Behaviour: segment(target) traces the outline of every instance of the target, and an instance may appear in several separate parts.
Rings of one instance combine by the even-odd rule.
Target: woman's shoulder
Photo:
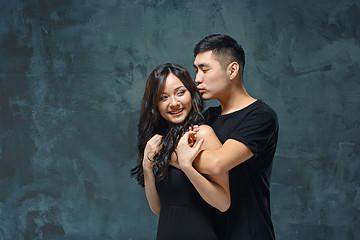
[[[207,137],[216,135],[213,129],[208,125],[200,125],[199,128],[199,130],[196,135],[197,135],[197,137],[201,139],[202,138],[207,138]]]
[[[200,127],[199,125],[199,130],[196,135],[197,137],[197,139],[204,139],[204,142],[202,146],[202,149],[217,149],[221,147],[222,145],[218,138],[217,137],[213,129],[208,125],[201,125]]]

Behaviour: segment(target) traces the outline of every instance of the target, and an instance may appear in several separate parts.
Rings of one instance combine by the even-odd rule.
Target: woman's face
[[[183,122],[190,112],[192,107],[191,96],[190,92],[188,90],[184,85],[179,78],[177,78],[174,74],[170,73],[166,79],[165,83],[164,88],[160,94],[160,98],[158,102],[158,108],[161,115],[164,119],[171,123],[176,124]]]

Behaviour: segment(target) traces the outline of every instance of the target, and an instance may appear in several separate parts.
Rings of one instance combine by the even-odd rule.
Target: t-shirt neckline
[[[237,113],[241,111],[243,111],[255,105],[256,104],[261,102],[262,100],[260,99],[258,99],[252,103],[241,109],[237,110],[236,111],[225,114],[221,114],[221,106],[222,105],[218,106],[219,110],[219,115],[217,116],[221,117],[225,117],[230,116]]]

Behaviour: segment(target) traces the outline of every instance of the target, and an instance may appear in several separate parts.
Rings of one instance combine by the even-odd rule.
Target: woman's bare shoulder
[[[199,125],[199,130],[196,135],[198,139],[203,139],[205,140],[203,144],[203,149],[216,149],[220,147],[221,145],[221,144],[214,131],[210,126],[206,125],[201,125],[200,127]]]
[[[197,135],[198,138],[201,139],[213,138],[217,136],[216,135],[213,129],[208,125],[200,125],[199,128],[199,130],[196,135]]]

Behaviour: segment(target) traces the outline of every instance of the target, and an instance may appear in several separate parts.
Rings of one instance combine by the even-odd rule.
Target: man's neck
[[[227,94],[220,99],[218,99],[220,102],[222,110],[221,109],[221,114],[227,114],[243,109],[258,100],[252,97],[248,94],[243,86],[239,86],[235,87],[233,86],[228,92]]]

